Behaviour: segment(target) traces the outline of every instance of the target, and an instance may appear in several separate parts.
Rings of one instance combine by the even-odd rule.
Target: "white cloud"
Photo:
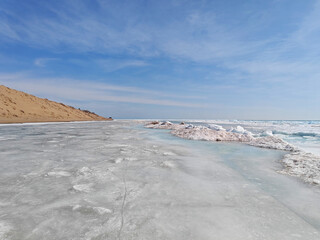
[[[165,7],[176,9],[177,13],[172,20],[168,15],[160,19],[150,18],[156,22],[144,21],[144,16],[138,16],[135,4],[128,4],[121,6],[111,2],[100,1],[100,14],[89,10],[83,1],[65,1],[63,8],[47,3],[40,6],[54,14],[54,18],[35,16],[23,19],[13,13],[5,12],[16,17],[19,24],[11,24],[4,19],[1,23],[3,36],[41,48],[58,49],[61,45],[71,52],[94,52],[99,54],[110,53],[115,53],[138,56],[137,59],[145,59],[149,57],[165,56],[175,59],[204,63],[208,66],[214,65],[226,71],[224,79],[258,81],[283,82],[301,81],[307,79],[315,80],[319,75],[319,61],[318,56],[320,49],[319,38],[320,18],[318,13],[320,8],[320,1],[315,1],[314,10],[301,21],[296,23],[297,30],[292,33],[288,32],[284,35],[276,31],[256,38],[252,37],[247,40],[246,35],[253,35],[257,29],[267,26],[271,16],[264,17],[265,9],[261,9],[245,16],[250,18],[249,23],[232,25],[225,24],[217,19],[217,13],[212,9],[200,8],[200,3],[188,8],[188,3],[184,4],[188,11],[181,11],[181,7],[159,4],[165,8],[158,11],[166,11]],[[97,60],[98,64],[104,68],[107,73],[130,67],[143,67],[148,65],[150,61],[133,59],[129,57],[128,60]],[[49,61],[44,58],[35,60],[35,65],[42,66]]]
[[[139,20],[135,14],[137,10],[133,4],[120,5],[116,3],[100,1],[100,14],[89,10],[82,1],[64,1],[64,5],[59,7],[48,4],[41,4],[42,8],[53,13],[54,18],[44,17],[36,15],[25,18],[12,13],[20,24],[11,24],[6,18],[0,20],[12,30],[2,32],[2,35],[38,48],[57,49],[62,46],[72,52],[119,53],[145,57],[166,55],[170,57],[198,61],[218,60],[222,58],[237,56],[254,51],[253,46],[255,42],[244,42],[239,39],[239,31],[235,28],[228,29],[220,23],[215,20],[215,14],[211,11],[206,11],[200,8],[193,10],[190,14],[184,13],[176,16],[174,20],[164,18],[155,22]],[[121,65],[117,66],[106,67],[106,71],[112,71]],[[134,63],[136,67],[139,62],[128,62],[126,66]],[[179,12],[182,7],[172,6]],[[115,8],[119,8],[119,13],[115,13]],[[120,17],[125,14],[126,18]]]
[[[313,7],[313,11],[308,14],[301,23],[298,24],[298,29],[289,36],[288,42],[292,43],[295,47],[298,45],[301,47],[311,49],[316,49],[318,53],[320,45],[319,39],[320,35],[320,17],[319,13],[320,9],[320,1],[318,0],[315,3]]]
[[[2,35],[7,37],[7,38],[15,40],[19,40],[20,39],[17,33],[12,28],[10,25],[2,21],[0,21],[0,34],[2,34]]]
[[[39,79],[39,78],[30,77],[24,74],[2,74],[0,77],[0,83],[16,89],[47,98],[52,98],[52,100],[57,100],[86,101],[94,101],[117,102],[133,103],[157,105],[184,107],[194,107],[199,108],[207,107],[203,104],[199,104],[192,102],[175,100],[176,95],[171,95],[166,93],[133,87],[106,84],[102,83],[95,83],[88,81],[85,82],[72,79],[46,78]],[[178,96],[176,97],[188,99],[188,97]],[[132,93],[129,96],[128,93]]]

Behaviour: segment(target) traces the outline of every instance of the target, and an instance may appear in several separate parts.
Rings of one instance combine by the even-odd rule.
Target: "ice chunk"
[[[166,122],[162,122],[161,125],[171,125],[173,124],[169,121],[164,121]]]
[[[243,127],[239,126],[235,127],[237,128],[233,128],[233,127],[228,131],[236,133],[241,133],[241,134],[245,133],[245,129]]]
[[[268,137],[260,137],[254,138],[250,141],[247,143],[250,145],[258,147],[273,149],[289,151],[296,151],[297,149],[292,145],[279,138],[271,136],[266,136]]]
[[[93,207],[93,211],[94,209],[98,214],[103,215],[103,214],[112,213],[112,210],[108,209],[109,208],[99,207]]]
[[[122,162],[123,160],[123,158],[119,157],[115,159],[114,162],[117,163],[117,164]]]
[[[162,162],[161,166],[163,167],[170,168],[174,168],[175,166],[175,164],[171,161],[165,161],[163,162]]]
[[[320,184],[320,157],[314,155],[314,154],[303,152],[305,151],[296,151],[285,155],[285,156],[282,160],[282,161],[285,166],[285,168],[279,172],[298,177],[302,178],[305,182],[316,184]]]
[[[180,124],[174,124],[168,121],[164,121],[166,122],[151,122],[146,124],[145,127],[147,128],[164,129],[175,129],[183,128],[187,127],[183,124],[182,125]]]
[[[217,131],[226,131],[226,129],[219,125],[213,124],[209,124],[209,126],[208,124],[209,128]]]
[[[72,188],[76,191],[80,192],[84,192],[88,193],[92,191],[92,188],[93,184],[91,183],[89,184],[78,184],[73,186]]]
[[[271,130],[268,130],[264,131],[264,132],[259,135],[261,136],[273,136],[273,132]]]
[[[252,136],[252,133],[251,132],[246,130],[241,126],[238,126],[235,128],[232,127],[229,131],[235,133],[243,134],[247,135]]]
[[[196,140],[217,141],[234,141],[247,142],[251,140],[251,136],[247,135],[239,134],[231,132],[223,131],[219,131],[213,130],[203,126],[198,126],[188,129],[177,129],[172,131],[172,134],[179,137],[187,139]]]

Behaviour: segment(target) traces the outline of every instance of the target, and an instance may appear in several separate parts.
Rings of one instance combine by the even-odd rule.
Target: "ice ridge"
[[[168,121],[162,122],[154,121],[146,124],[145,128],[164,129],[171,130],[171,134],[178,137],[191,140],[217,141],[234,142],[239,142],[258,147],[272,149],[287,151],[287,153],[282,160],[284,167],[285,168],[279,172],[298,177],[309,183],[320,185],[320,158],[310,153],[306,153],[306,152],[285,141],[280,138],[273,136],[272,132],[265,132],[264,134],[256,136],[249,131],[240,126],[226,130],[221,126],[214,124],[210,124],[207,126],[195,126],[191,124],[187,124],[183,123],[177,124]]]

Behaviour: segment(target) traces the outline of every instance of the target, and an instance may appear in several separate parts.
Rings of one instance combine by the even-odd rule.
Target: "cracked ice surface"
[[[276,162],[284,153],[274,151],[227,143],[209,145],[205,142],[188,141],[173,137],[159,130],[150,130],[138,127],[135,121],[115,121],[111,122],[73,123],[0,126],[1,141],[0,150],[0,239],[150,239],[312,239],[319,239],[320,223],[319,190],[303,184],[291,177],[275,174]]]

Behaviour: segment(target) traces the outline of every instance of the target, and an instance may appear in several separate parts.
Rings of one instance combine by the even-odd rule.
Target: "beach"
[[[236,142],[217,142],[188,140],[171,135],[169,130],[144,128],[146,121],[124,120],[105,122],[87,122],[9,125],[0,125],[0,156],[2,167],[0,177],[0,239],[170,239],[320,239],[320,191],[318,186],[306,183],[299,178],[277,173],[283,169],[281,162],[286,153],[284,150],[267,149]]]

